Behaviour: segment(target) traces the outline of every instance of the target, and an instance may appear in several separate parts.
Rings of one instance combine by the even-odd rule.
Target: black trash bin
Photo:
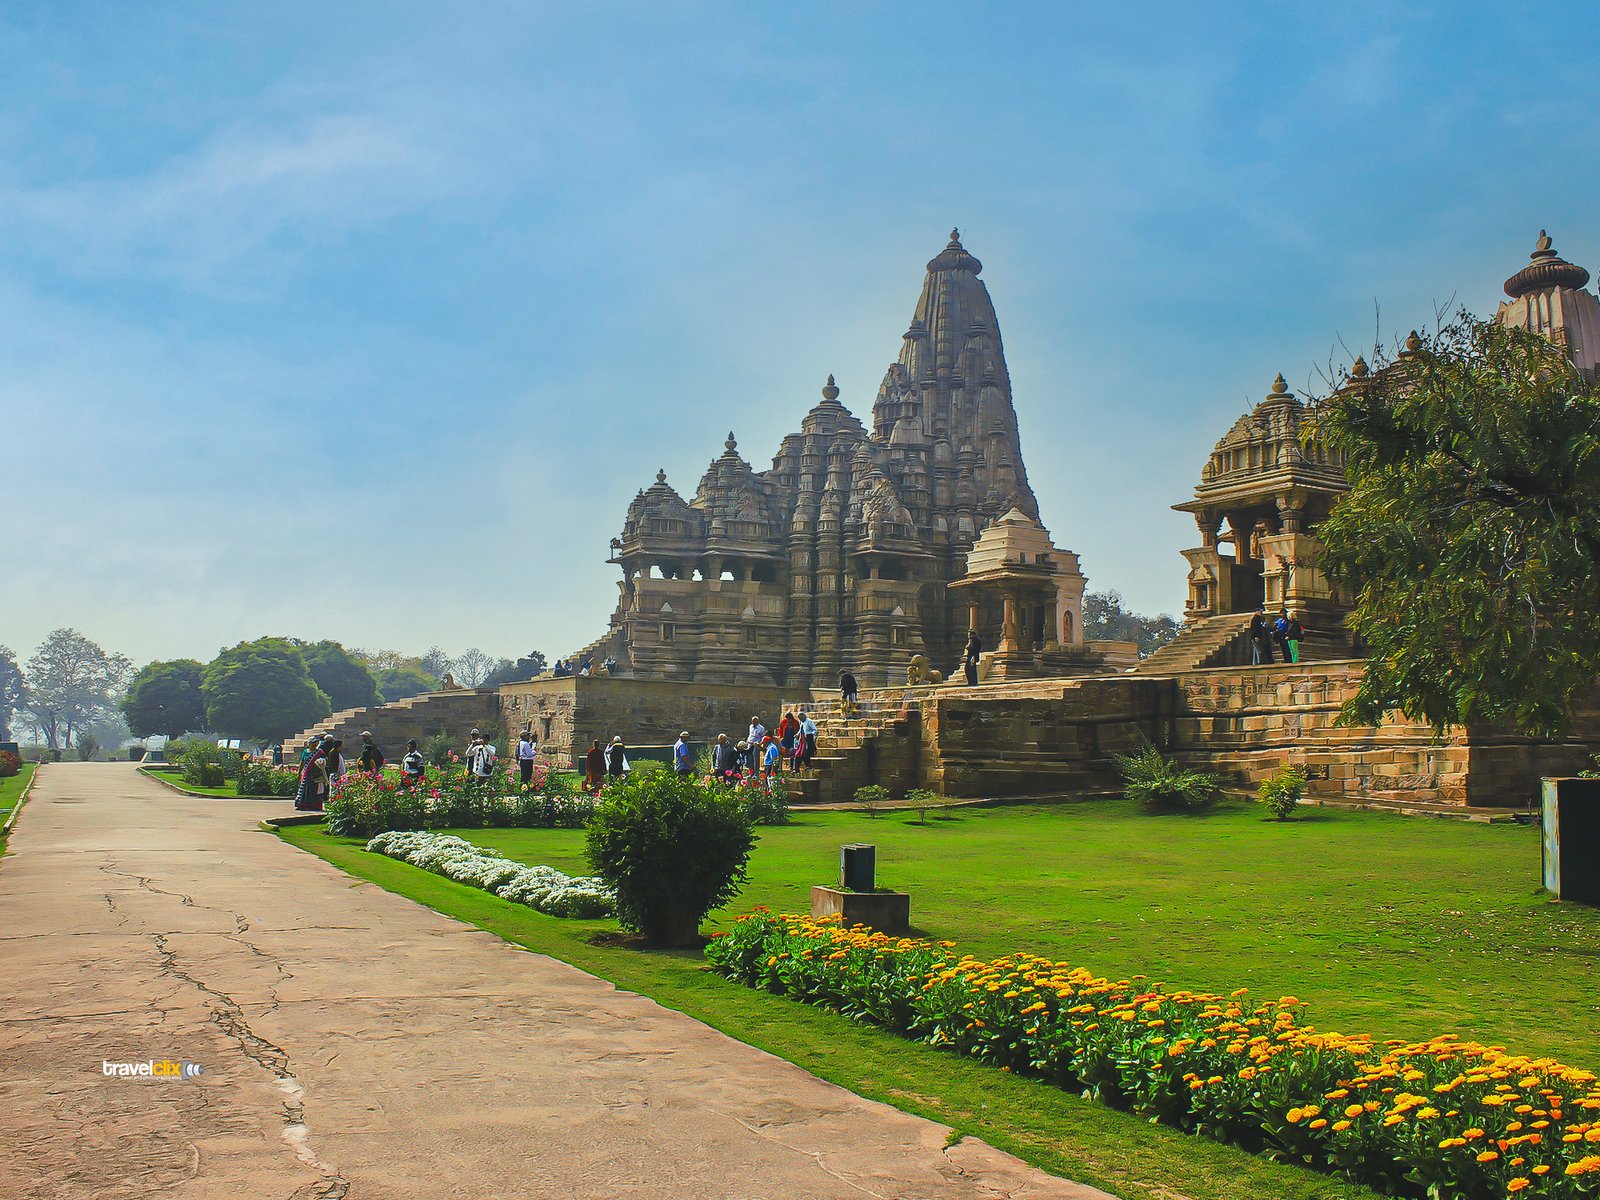
[[[1544,887],[1559,899],[1592,905],[1600,905],[1600,779],[1568,778],[1546,778],[1542,784],[1542,866]]]
[[[843,890],[857,892],[870,892],[875,890],[875,846],[871,844],[846,844],[841,846],[841,862],[840,885]]]

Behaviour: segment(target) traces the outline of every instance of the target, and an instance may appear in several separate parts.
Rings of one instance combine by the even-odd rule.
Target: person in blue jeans
[[[689,774],[693,772],[694,766],[688,742],[690,736],[688,731],[683,731],[674,745],[673,750],[673,756],[674,770],[679,774]]]

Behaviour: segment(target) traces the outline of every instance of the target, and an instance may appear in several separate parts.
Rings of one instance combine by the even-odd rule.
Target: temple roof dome
[[[1553,250],[1551,238],[1542,228],[1536,247],[1530,256],[1531,263],[1505,281],[1504,288],[1506,294],[1513,299],[1535,292],[1561,288],[1576,290],[1585,287],[1591,277],[1588,270],[1564,260]]]
[[[932,272],[957,271],[967,272],[975,276],[982,272],[982,263],[967,251],[960,242],[958,229],[952,229],[950,241],[945,249],[927,264],[927,271]]]

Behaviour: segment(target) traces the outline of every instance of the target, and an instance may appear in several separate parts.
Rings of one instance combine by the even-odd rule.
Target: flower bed
[[[372,837],[387,831],[450,828],[512,827],[525,828],[581,828],[593,813],[594,799],[580,793],[574,775],[547,770],[541,763],[530,785],[521,786],[514,769],[485,782],[475,781],[463,767],[432,769],[420,785],[407,785],[393,775],[351,771],[335,785],[327,807],[329,832],[342,836]]]
[[[462,838],[428,832],[394,832],[383,833],[370,841],[366,849],[485,890],[505,900],[525,905],[547,914],[562,917],[598,917],[610,915],[615,911],[615,891],[596,878],[570,877],[548,866],[531,866],[487,853]]]
[[[299,772],[295,767],[274,766],[269,760],[247,756],[242,762],[239,776],[236,781],[237,795],[251,797],[269,796],[276,797],[293,797],[298,789]]]
[[[1292,997],[1253,1004],[1242,990],[1227,996],[1168,990],[1141,977],[1109,982],[1081,968],[1021,953],[986,962],[955,953],[952,943],[893,938],[829,921],[757,913],[713,941],[705,953],[715,970],[738,981],[828,1007],[1008,1069],[1025,1072],[1142,1115],[1277,1158],[1336,1172],[1392,1195],[1460,1200],[1512,1197],[1600,1197],[1600,1087],[1593,1073],[1444,1036],[1413,1045],[1317,1031],[1301,1021],[1301,1004]]]

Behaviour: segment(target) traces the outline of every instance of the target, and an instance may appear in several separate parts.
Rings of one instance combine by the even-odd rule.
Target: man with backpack
[[[492,782],[497,755],[494,745],[474,729],[474,743],[468,753],[468,766],[473,779],[482,786],[488,787]]]
[[[372,773],[381,773],[386,764],[386,759],[381,749],[374,744],[373,735],[370,731],[363,731],[361,735],[362,746],[359,761],[360,769],[365,772]]]

